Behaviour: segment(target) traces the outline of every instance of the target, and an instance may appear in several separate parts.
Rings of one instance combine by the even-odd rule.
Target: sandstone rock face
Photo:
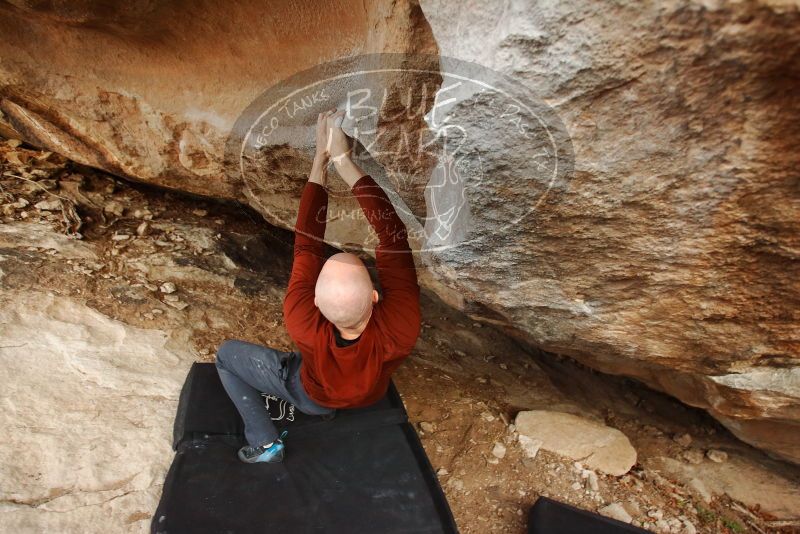
[[[627,437],[617,429],[568,413],[541,410],[519,412],[515,420],[516,429],[522,437],[540,441],[544,449],[578,461],[591,469],[595,469],[611,475],[620,476],[628,472],[636,462],[637,454]]]
[[[789,147],[800,139],[800,94],[796,89],[800,64],[800,16],[796,6],[674,2],[650,6],[631,1],[610,7],[580,1],[543,4],[535,2],[493,3],[475,2],[456,10],[447,0],[422,0],[423,10],[432,27],[441,53],[480,62],[522,80],[540,98],[553,105],[569,130],[575,154],[575,171],[568,188],[551,197],[531,217],[499,236],[491,230],[498,225],[487,218],[474,223],[484,237],[475,247],[450,249],[441,259],[443,278],[473,301],[499,313],[498,321],[514,326],[545,349],[573,356],[602,371],[635,377],[694,406],[703,407],[744,440],[791,460],[800,461],[800,275],[800,152]],[[526,167],[517,173],[511,189],[522,194]],[[488,154],[502,142],[488,139]]]
[[[2,384],[0,422],[7,432],[0,444],[0,495],[3,530],[10,532],[147,532],[171,458],[171,427],[181,386],[193,358],[184,341],[172,339],[163,331],[135,328],[113,320],[76,301],[39,292],[3,291],[0,295],[0,364],[0,380]],[[58,248],[64,257],[70,257],[70,250]]]
[[[800,67],[800,14],[792,2],[617,3],[612,6],[576,0],[558,3],[431,0],[359,4],[346,2],[237,5],[135,2],[110,10],[88,0],[57,9],[20,1],[0,6],[0,128],[30,142],[127,177],[177,189],[249,202],[274,224],[290,228],[310,153],[310,132],[265,145],[262,164],[271,170],[250,181],[225,167],[224,144],[242,110],[270,85],[306,68],[338,57],[380,52],[431,52],[481,63],[517,80],[530,91],[530,97],[550,105],[570,136],[575,170],[545,196],[530,179],[540,163],[516,145],[504,113],[490,113],[468,94],[449,113],[474,130],[486,129],[465,164],[486,169],[491,179],[468,189],[469,220],[461,236],[466,243],[421,254],[424,282],[478,318],[495,323],[548,350],[569,355],[602,371],[634,377],[711,413],[743,440],[800,463],[800,374],[798,370],[800,290],[800,207],[798,200],[800,105],[796,82]],[[399,141],[390,137],[371,149],[376,163],[389,168],[380,181],[397,192],[411,230],[419,230],[432,198],[423,194],[431,163],[399,164],[382,147]],[[343,217],[329,226],[328,240],[340,244],[364,242],[363,223]],[[390,94],[416,81],[406,76],[384,80]],[[377,124],[379,132],[390,132],[394,123]],[[310,124],[310,110],[298,124]]]
[[[381,52],[432,52],[436,48],[418,5],[410,1],[374,2],[308,1],[266,4],[253,0],[231,4],[135,0],[110,7],[98,0],[84,0],[58,6],[23,0],[0,4],[0,58],[0,110],[5,115],[0,132],[16,133],[28,141],[66,155],[79,162],[142,181],[211,196],[245,200],[242,182],[227,177],[223,169],[224,142],[240,113],[259,94],[278,81],[311,66],[344,56]],[[292,152],[295,158],[308,159],[307,155]]]

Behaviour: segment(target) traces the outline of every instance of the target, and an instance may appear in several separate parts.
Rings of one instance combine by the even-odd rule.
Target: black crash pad
[[[414,429],[408,422],[403,403],[393,385],[383,399],[370,407],[339,411],[331,421],[295,412],[293,421],[276,421],[277,425],[288,430],[286,459],[280,464],[242,464],[235,453],[244,443],[242,420],[220,383],[214,364],[194,363],[181,393],[174,431],[175,458],[166,478],[160,502],[152,521],[151,532],[161,534],[190,533],[385,533],[457,533],[449,506]]]
[[[588,511],[544,497],[540,497],[533,506],[529,515],[528,530],[529,534],[574,534],[578,533],[597,534],[647,534],[646,530]]]

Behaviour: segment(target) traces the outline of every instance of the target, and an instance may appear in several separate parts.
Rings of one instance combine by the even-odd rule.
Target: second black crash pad
[[[214,364],[195,363],[190,371],[181,394],[174,430],[175,457],[164,484],[161,500],[152,521],[152,533],[328,533],[457,533],[452,515],[441,488],[413,427],[409,424],[403,404],[395,388],[391,386],[386,396],[371,407],[338,411],[334,419],[328,420],[295,412],[288,418],[284,406],[275,425],[288,430],[285,461],[279,464],[243,464],[236,456],[237,449],[245,444],[242,421],[220,382]]]
[[[539,497],[529,513],[528,534],[575,534],[579,533],[596,534],[649,534],[646,530],[588,511],[544,497]]]

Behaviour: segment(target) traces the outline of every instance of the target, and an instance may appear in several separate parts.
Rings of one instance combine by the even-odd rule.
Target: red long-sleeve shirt
[[[367,406],[379,400],[386,392],[391,374],[412,350],[420,331],[419,286],[405,226],[384,191],[367,175],[357,180],[352,190],[367,219],[377,233],[379,243],[375,250],[377,270],[383,292],[382,298],[374,307],[370,320],[356,343],[345,347],[337,346],[334,333],[335,326],[325,318],[314,304],[314,295],[317,278],[326,259],[323,255],[323,238],[325,232],[328,200],[327,191],[317,183],[307,182],[302,195],[295,230],[294,261],[283,308],[286,328],[303,356],[300,374],[303,385],[310,398],[321,405],[336,408]]]

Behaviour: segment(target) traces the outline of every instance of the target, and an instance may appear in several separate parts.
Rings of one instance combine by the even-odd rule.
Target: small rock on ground
[[[174,293],[177,289],[174,283],[170,282],[165,282],[160,286],[160,290],[161,292],[166,294],[170,294]]]
[[[124,211],[124,207],[120,202],[116,201],[111,201],[106,203],[103,209],[104,212],[119,217],[123,215]]]
[[[702,463],[704,457],[703,452],[697,449],[690,449],[682,453],[683,459],[690,464],[697,465]]]
[[[692,438],[690,434],[686,433],[674,436],[674,441],[680,445],[684,447],[688,447],[692,442]]]
[[[526,457],[532,459],[536,457],[543,443],[542,440],[528,437],[528,436],[520,434],[518,438],[520,445]]]
[[[434,432],[436,428],[434,424],[429,422],[424,421],[419,423],[420,429],[426,433],[432,433]]]
[[[503,459],[505,456],[506,452],[506,448],[502,443],[498,442],[496,442],[492,451],[492,453],[495,457],[499,459]]]
[[[44,211],[57,211],[61,210],[61,203],[57,198],[52,200],[44,200],[39,202],[35,204],[35,208]]]
[[[598,510],[601,515],[626,523],[631,523],[633,519],[629,513],[625,509],[621,503],[614,502]]]

